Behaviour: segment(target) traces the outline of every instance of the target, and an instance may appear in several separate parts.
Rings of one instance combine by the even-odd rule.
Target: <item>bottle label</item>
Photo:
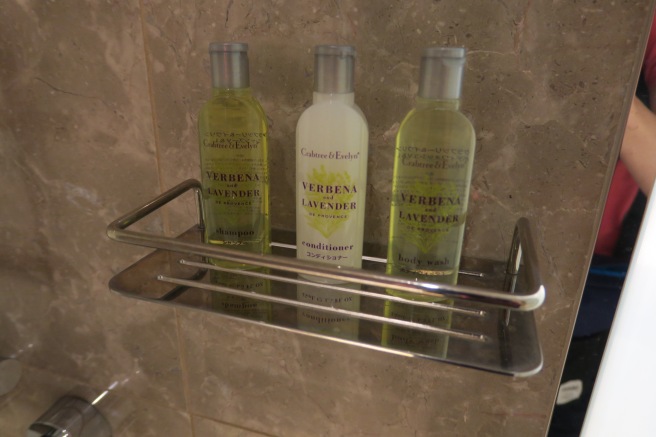
[[[299,183],[298,187],[300,194],[300,218],[305,224],[307,231],[298,233],[297,252],[299,257],[310,260],[348,266],[359,266],[362,247],[362,241],[353,241],[352,237],[357,231],[361,205],[364,195],[364,188],[353,180],[350,172],[339,166],[333,171],[328,171],[324,165],[310,169]]]
[[[460,253],[462,236],[467,213],[467,201],[469,189],[470,151],[465,148],[425,148],[413,146],[402,146],[397,149],[395,177],[392,198],[390,249],[388,255],[388,260],[390,273],[401,274],[407,273],[432,277],[437,276],[445,276],[439,281],[450,282],[455,281]]]
[[[240,150],[257,149],[260,147],[262,140],[266,137],[266,133],[254,132],[229,132],[211,131],[204,134],[202,141],[202,147],[208,148],[230,150]]]
[[[321,104],[300,120],[297,128],[296,197],[296,222],[297,258],[347,267],[360,267],[362,262],[364,215],[366,193],[368,132],[365,120],[349,105]],[[325,279],[320,282],[336,282],[331,279]]]
[[[413,244],[422,252],[427,253],[436,246],[454,228],[464,224],[466,214],[461,191],[457,184],[451,181],[436,183],[431,182],[429,176],[421,179],[406,181],[409,183],[397,185],[396,198],[398,231],[402,237]]]
[[[343,226],[357,208],[356,197],[359,191],[347,171],[339,172],[328,172],[323,165],[318,168],[312,169],[301,183],[303,191],[303,196],[301,200],[301,204],[305,212],[306,221],[307,225],[321,233],[327,239]]]
[[[398,158],[403,166],[412,168],[425,169],[460,171],[466,170],[469,163],[469,150],[461,148],[430,148],[415,146],[400,146],[398,149]]]
[[[206,211],[207,238],[210,243],[243,246],[248,242],[263,241],[267,226],[265,216],[268,212],[267,198],[268,194],[268,177],[266,157],[264,149],[266,142],[266,133],[256,132],[237,132],[207,131],[201,137],[201,162],[203,195]],[[262,249],[252,248],[257,251]]]

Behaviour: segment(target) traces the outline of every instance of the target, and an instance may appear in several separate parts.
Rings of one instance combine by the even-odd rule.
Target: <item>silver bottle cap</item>
[[[244,43],[231,43],[213,42],[209,45],[212,79],[212,86],[215,88],[226,88],[230,89],[239,88],[249,88],[249,80],[248,45]]]
[[[326,93],[330,94],[337,93],[341,94],[346,93],[350,93],[354,91],[354,80],[355,48],[352,46],[328,45],[315,46],[314,69],[314,91],[320,93]]]
[[[421,58],[420,77],[418,96],[423,98],[437,100],[453,100],[460,99],[463,72],[463,68],[465,63],[466,49],[458,47],[431,47],[424,50]]]

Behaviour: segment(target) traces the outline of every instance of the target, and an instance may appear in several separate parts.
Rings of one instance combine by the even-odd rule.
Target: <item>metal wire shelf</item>
[[[508,258],[504,261],[463,258],[458,285],[437,284],[384,274],[385,258],[373,255],[384,253],[384,248],[371,246],[361,269],[344,268],[295,259],[294,234],[274,230],[271,254],[261,255],[202,243],[202,217],[199,181],[189,179],[112,223],[107,228],[108,237],[119,242],[158,249],[110,279],[110,289],[125,296],[210,311],[228,317],[396,354],[424,358],[516,376],[529,376],[541,370],[543,360],[532,312],[544,302],[545,294],[531,224],[522,217],[516,225]],[[154,233],[127,229],[187,192],[195,193],[198,209],[198,224],[176,238]],[[316,283],[317,277],[334,283]],[[316,280],[305,279],[308,274]]]

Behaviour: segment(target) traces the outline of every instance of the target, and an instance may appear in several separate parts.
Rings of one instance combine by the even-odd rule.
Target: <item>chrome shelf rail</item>
[[[542,357],[532,312],[543,303],[545,296],[532,228],[527,219],[517,220],[509,255],[505,261],[463,258],[458,285],[436,284],[385,274],[385,259],[377,255],[384,253],[384,248],[371,246],[371,252],[364,256],[362,269],[343,268],[296,259],[293,234],[275,231],[271,254],[261,255],[202,243],[202,217],[199,181],[189,179],[110,224],[107,231],[109,237],[119,242],[158,249],[111,279],[110,289],[130,297],[206,310],[228,317],[397,354],[431,359],[516,376],[528,376],[541,370]],[[129,228],[187,192],[194,192],[198,209],[198,224],[176,238]],[[306,275],[332,282],[325,284],[305,279]],[[231,268],[226,264],[239,264],[241,268]],[[416,301],[398,296],[416,296]]]

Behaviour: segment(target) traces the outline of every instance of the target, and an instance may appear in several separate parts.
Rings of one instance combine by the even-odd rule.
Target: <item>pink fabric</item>
[[[601,255],[612,256],[619,238],[621,230],[622,222],[629,210],[638,193],[639,188],[622,161],[618,161],[613,176],[596,243],[594,253]]]
[[[620,235],[622,223],[640,189],[622,162],[618,161],[613,177],[596,242],[594,253],[601,255],[612,256]],[[653,89],[656,85],[656,27],[652,24],[643,61],[642,73],[648,88]]]

